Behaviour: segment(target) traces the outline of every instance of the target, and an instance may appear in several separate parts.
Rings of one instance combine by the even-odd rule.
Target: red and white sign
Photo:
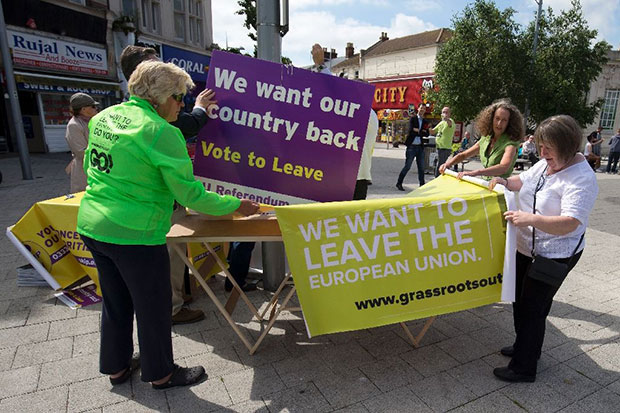
[[[14,63],[32,67],[53,69],[75,73],[106,75],[108,71],[107,54],[105,48],[94,47],[85,45],[12,30],[7,30],[9,47],[11,48]]]
[[[423,92],[433,88],[434,82],[432,77],[418,78],[405,80],[383,81],[368,81],[375,86],[375,90],[372,107],[376,111],[383,109],[408,109],[411,103],[416,107],[424,101]]]

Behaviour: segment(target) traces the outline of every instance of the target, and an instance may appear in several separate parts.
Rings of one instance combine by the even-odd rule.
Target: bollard
[[[277,242],[262,242],[263,281],[264,290],[274,291],[278,288],[285,276],[285,251],[283,242],[275,241]]]

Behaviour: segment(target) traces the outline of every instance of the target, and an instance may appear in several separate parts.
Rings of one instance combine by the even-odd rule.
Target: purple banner
[[[330,201],[351,200],[354,189],[370,113],[374,87],[364,83],[229,53],[214,51],[212,58],[206,87],[216,91],[217,104],[208,109],[209,120],[198,136],[193,172],[205,182],[207,189],[219,193],[248,198],[265,204],[280,205],[313,201]]]

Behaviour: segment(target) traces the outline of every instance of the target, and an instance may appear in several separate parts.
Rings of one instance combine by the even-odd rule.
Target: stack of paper
[[[17,284],[19,287],[28,286],[36,286],[34,287],[43,286],[49,286],[48,282],[29,264],[27,264],[17,268]]]

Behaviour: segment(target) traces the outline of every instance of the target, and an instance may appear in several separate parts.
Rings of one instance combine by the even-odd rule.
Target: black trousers
[[[367,197],[368,185],[370,181],[365,179],[357,179],[352,200],[365,200]]]
[[[149,246],[141,245],[119,245],[97,241],[82,235],[82,239],[91,252],[97,266],[103,297],[100,352],[100,372],[104,374],[115,374],[129,366],[133,351],[132,333],[134,312],[136,316],[141,362],[141,372],[142,380],[148,382],[162,379],[173,371],[173,357],[171,335],[171,291],[169,258],[166,245]]]
[[[550,311],[553,299],[559,288],[552,286],[526,276],[533,260],[529,257],[517,252],[516,261],[516,300],[513,304],[513,314],[516,339],[514,346],[514,354],[509,366],[514,372],[530,375],[536,375],[537,360],[541,352],[544,339],[547,317]],[[581,251],[573,257],[569,270],[573,268],[581,257]],[[566,263],[571,258],[562,258],[555,261]]]

